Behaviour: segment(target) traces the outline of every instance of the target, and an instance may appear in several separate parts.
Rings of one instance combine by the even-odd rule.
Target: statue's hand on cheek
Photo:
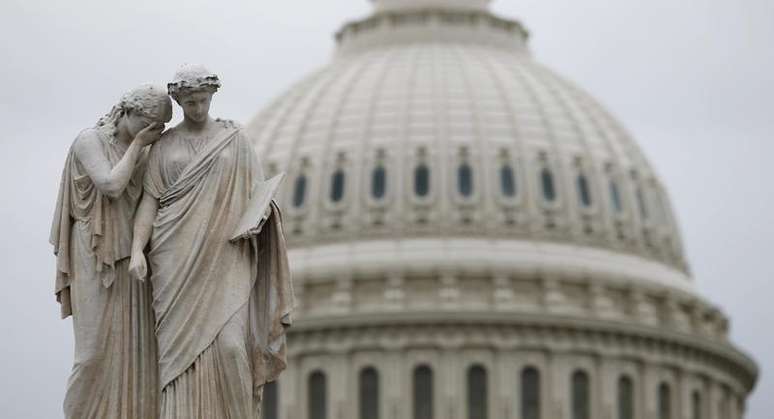
[[[150,145],[154,143],[160,139],[164,128],[164,124],[156,122],[153,122],[140,131],[135,138],[135,140],[138,144],[142,146],[146,146]]]

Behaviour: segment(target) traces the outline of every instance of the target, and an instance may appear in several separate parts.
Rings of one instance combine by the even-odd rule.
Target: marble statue
[[[152,285],[160,375],[160,418],[165,419],[255,419],[259,417],[261,392],[264,384],[275,379],[285,367],[285,330],[290,325],[293,297],[279,207],[272,201],[267,222],[238,239],[230,240],[249,204],[256,185],[264,180],[258,157],[243,130],[233,122],[212,118],[209,114],[211,99],[221,84],[219,78],[200,66],[188,65],[181,68],[168,86],[168,92],[183,110],[184,121],[167,131],[151,149],[144,179],[144,192],[136,215],[130,265],[131,275]]]
[[[82,131],[75,140],[68,154],[62,177],[51,234],[56,259],[57,273],[55,290],[64,318],[72,315],[75,341],[75,358],[64,401],[64,416],[69,419],[152,419],[157,417],[159,395],[156,345],[151,291],[148,284],[132,280],[129,275],[133,221],[142,192],[142,185],[147,154],[146,147],[159,139],[165,123],[172,119],[172,104],[164,89],[150,85],[144,85],[125,94],[117,105],[93,127]]]

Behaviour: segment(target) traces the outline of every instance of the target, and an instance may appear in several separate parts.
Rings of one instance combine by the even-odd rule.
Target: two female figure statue
[[[248,137],[234,123],[209,117],[210,100],[221,84],[217,76],[198,66],[183,67],[168,86],[168,92],[183,109],[183,122],[161,134],[161,127],[171,119],[171,101],[161,89],[146,85],[131,92],[95,127],[79,134],[67,159],[52,234],[57,260],[57,294],[65,316],[72,314],[76,341],[75,362],[65,401],[66,418],[258,419],[262,385],[277,378],[285,366],[284,336],[293,302],[279,208],[272,202],[265,225],[245,238],[231,241],[232,233],[247,210],[257,184],[263,181],[261,166]]]

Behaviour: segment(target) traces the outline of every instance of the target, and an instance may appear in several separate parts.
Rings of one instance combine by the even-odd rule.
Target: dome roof
[[[248,129],[269,172],[289,174],[280,199],[285,212],[286,233],[292,249],[304,249],[317,270],[337,264],[333,251],[349,261],[366,258],[362,266],[412,264],[411,254],[422,254],[426,263],[436,267],[479,264],[510,269],[604,271],[613,276],[632,276],[688,289],[692,288],[676,223],[664,187],[634,140],[602,106],[585,92],[535,61],[527,50],[527,31],[517,22],[493,16],[486,7],[488,1],[427,1],[433,7],[414,9],[397,0],[376,0],[377,14],[347,25],[337,35],[339,46],[334,61],[289,89],[249,123]],[[294,269],[304,270],[306,265],[300,261]]]

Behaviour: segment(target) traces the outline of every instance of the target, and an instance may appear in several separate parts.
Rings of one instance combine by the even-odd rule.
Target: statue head
[[[175,75],[172,82],[167,85],[169,95],[173,97],[183,110],[185,117],[196,122],[203,122],[209,115],[209,110],[212,97],[221,85],[220,81],[217,75],[207,70],[204,66],[187,64],[181,67]]]
[[[163,124],[169,122],[172,118],[172,103],[167,93],[162,87],[150,84],[144,84],[123,95],[118,104],[114,106],[110,112],[98,121],[97,126],[110,128],[117,133],[119,123],[123,125],[131,136],[137,135],[142,129],[155,122]]]

